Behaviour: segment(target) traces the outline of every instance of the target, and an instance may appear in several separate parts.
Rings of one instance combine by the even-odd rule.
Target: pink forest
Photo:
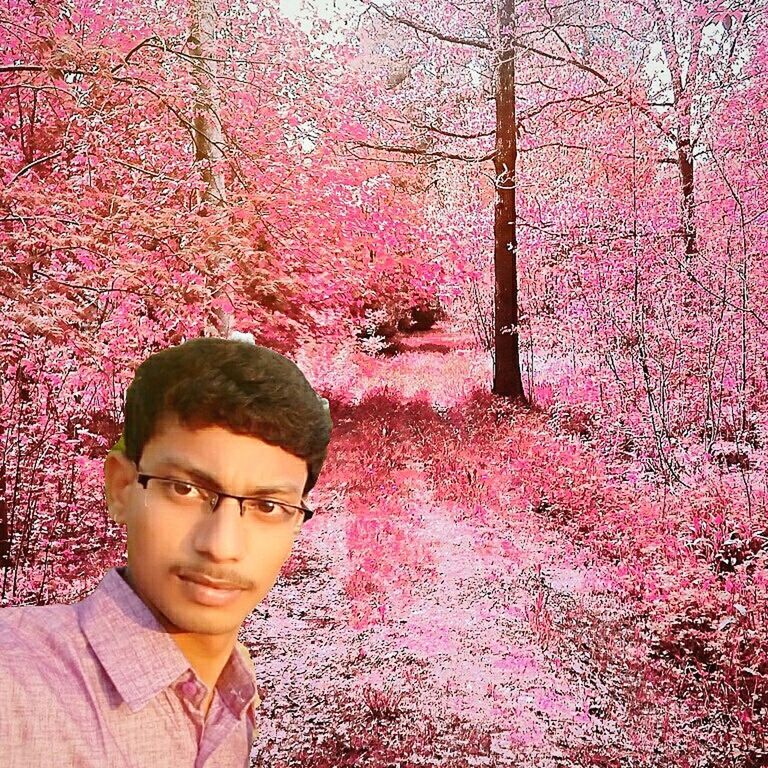
[[[293,360],[328,403],[334,426],[326,466],[310,498],[315,509],[272,589],[245,621],[239,637],[252,656],[262,700],[250,766],[303,767],[758,768],[768,766],[768,508],[768,38],[765,0],[3,0],[0,11],[0,601],[4,607],[73,603],[91,592],[105,570],[125,562],[125,532],[106,515],[103,465],[121,434],[125,390],[139,362],[155,350],[203,336],[249,339]]]

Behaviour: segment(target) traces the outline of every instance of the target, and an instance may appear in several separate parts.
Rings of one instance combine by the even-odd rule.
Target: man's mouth
[[[218,589],[228,591],[243,589],[242,585],[226,581],[218,580],[193,571],[181,570],[178,575],[183,580],[192,582],[214,589]]]
[[[244,589],[242,585],[231,582],[214,579],[194,571],[182,570],[177,574],[183,586],[183,590],[190,599],[198,604],[213,607],[222,607],[234,602],[238,599]]]

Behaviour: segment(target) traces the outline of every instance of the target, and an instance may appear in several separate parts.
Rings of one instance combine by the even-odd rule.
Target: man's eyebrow
[[[158,462],[160,466],[167,468],[171,471],[179,471],[185,474],[192,480],[201,484],[214,491],[224,491],[221,485],[216,478],[202,470],[186,463],[182,460],[170,458],[161,458]]]
[[[161,458],[157,463],[172,470],[181,471],[194,481],[216,492],[226,492],[217,479],[204,471],[186,463],[182,460],[171,458]],[[243,496],[257,496],[281,494],[286,495],[301,495],[303,490],[291,485],[277,486],[256,486]]]
[[[298,497],[302,496],[302,491],[294,486],[276,486],[272,487],[266,486],[262,487],[260,486],[251,490],[246,496],[251,497],[281,496]]]

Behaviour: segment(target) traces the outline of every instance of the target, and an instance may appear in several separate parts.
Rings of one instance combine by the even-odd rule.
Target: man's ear
[[[304,522],[304,515],[302,514],[298,519],[295,525],[293,530],[294,536],[298,536],[303,526]],[[306,503],[306,497],[302,497],[302,503]]]
[[[129,498],[135,478],[136,471],[135,466],[125,455],[121,450],[113,449],[106,457],[104,466],[105,482],[105,495],[109,514],[112,520],[119,524],[124,524],[126,514],[129,504]]]

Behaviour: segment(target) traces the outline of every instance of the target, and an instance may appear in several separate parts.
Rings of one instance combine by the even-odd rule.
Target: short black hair
[[[187,428],[219,426],[238,434],[251,435],[305,460],[309,469],[303,495],[315,486],[327,453],[332,424],[327,400],[319,397],[295,363],[273,350],[247,342],[220,338],[195,338],[180,345],[156,352],[140,364],[126,393],[124,430],[121,442],[126,456],[138,464],[145,445],[152,438],[162,419],[174,415]]]

